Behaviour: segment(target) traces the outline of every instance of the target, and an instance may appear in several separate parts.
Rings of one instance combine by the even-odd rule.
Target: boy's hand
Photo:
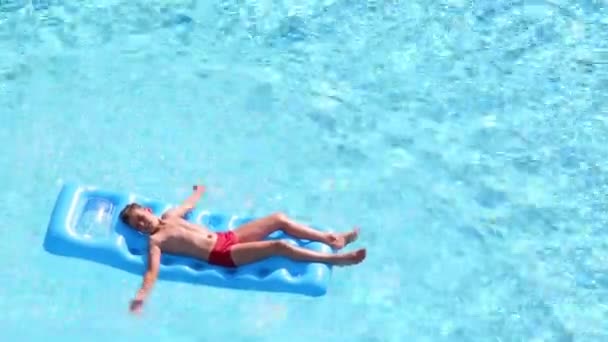
[[[134,299],[133,299],[130,304],[130,312],[136,314],[140,314],[144,303],[142,299],[136,299],[138,298]]]
[[[194,184],[193,189],[195,192],[199,192],[201,195],[205,190],[205,189],[204,185],[195,185]]]

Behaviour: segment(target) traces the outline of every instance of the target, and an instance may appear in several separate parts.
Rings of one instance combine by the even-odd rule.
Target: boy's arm
[[[137,293],[135,297],[131,302],[130,310],[133,312],[139,312],[144,302],[148,296],[158,276],[160,262],[161,256],[161,250],[159,246],[151,240],[150,243],[148,259],[148,266],[143,278],[143,282],[140,289]]]
[[[203,194],[205,190],[204,186],[198,185],[193,186],[193,193],[180,205],[167,211],[167,212],[162,215],[165,217],[172,216],[176,216],[183,217],[196,206],[196,204]]]

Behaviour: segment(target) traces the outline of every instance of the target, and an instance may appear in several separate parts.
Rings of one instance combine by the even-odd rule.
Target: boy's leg
[[[268,240],[236,244],[231,249],[231,255],[233,260],[237,266],[243,265],[255,262],[275,256],[279,256],[286,257],[293,260],[305,262],[319,262],[342,266],[357,264],[363,261],[366,256],[366,250],[362,249],[352,252],[335,254],[331,253],[322,253],[295,246],[280,240]]]
[[[322,242],[330,245],[336,248],[341,248],[356,239],[358,232],[356,229],[350,232],[338,234],[333,234],[319,231],[315,229],[299,223],[289,218],[285,215],[281,213],[277,213],[247,223],[234,230],[239,241],[244,243],[264,240],[270,234],[278,230],[282,230],[287,234],[300,239],[304,239]]]

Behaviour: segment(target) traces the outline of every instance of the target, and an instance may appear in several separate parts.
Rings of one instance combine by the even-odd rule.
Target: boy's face
[[[128,221],[131,226],[135,229],[143,233],[147,234],[151,233],[154,226],[155,221],[155,217],[150,208],[139,207],[139,208],[133,208],[129,214]]]

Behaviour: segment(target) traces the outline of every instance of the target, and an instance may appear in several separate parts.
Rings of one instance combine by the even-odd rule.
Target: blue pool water
[[[608,8],[605,1],[351,1],[327,0],[289,1],[126,1],[0,0],[0,167],[2,234],[0,250],[0,326],[3,340],[39,341],[49,337],[64,341],[374,341],[606,341],[608,337],[608,257],[606,195],[608,188]],[[165,282],[158,283],[141,318],[128,315],[128,304],[141,282],[139,277],[88,262],[52,256],[42,250],[42,240],[57,193],[66,180],[126,190],[172,201],[188,196],[192,183],[203,182],[210,190],[200,205],[213,210],[260,216],[280,209],[297,218],[339,230],[361,225],[360,245],[368,247],[368,259],[357,267],[335,270],[328,294],[321,298],[237,291]]]

